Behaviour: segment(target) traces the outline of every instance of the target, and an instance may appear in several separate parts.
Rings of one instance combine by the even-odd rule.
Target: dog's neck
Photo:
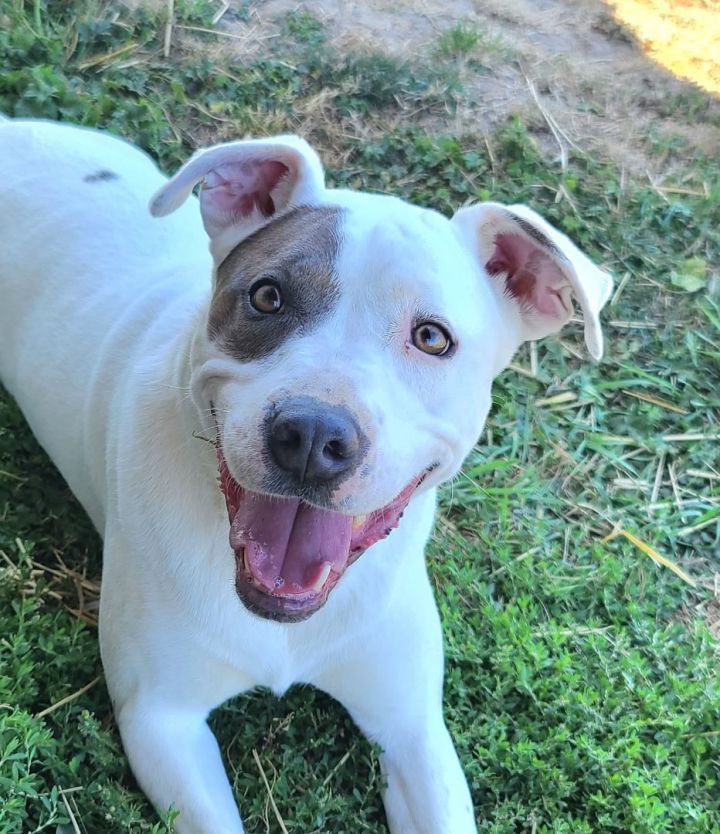
[[[174,458],[167,461],[167,466],[179,466],[179,461],[175,458],[178,449],[182,449],[182,456],[196,472],[207,472],[208,478],[214,482],[217,474],[214,448],[215,430],[209,407],[202,404],[192,390],[193,371],[202,359],[204,345],[207,341],[207,322],[210,303],[210,286],[201,296],[182,301],[175,311],[168,311],[169,320],[166,324],[165,331],[173,334],[163,344],[158,354],[159,361],[151,364],[152,379],[147,379],[145,405],[149,416],[161,429],[162,440],[156,452]]]
[[[185,437],[198,438],[198,444],[201,440],[215,441],[215,425],[209,406],[201,402],[196,391],[192,389],[193,371],[202,360],[207,342],[207,332],[210,298],[209,294],[197,312],[192,326],[179,335],[175,346],[175,350],[171,352],[170,363],[167,371],[173,387],[175,411],[178,416],[179,427]]]

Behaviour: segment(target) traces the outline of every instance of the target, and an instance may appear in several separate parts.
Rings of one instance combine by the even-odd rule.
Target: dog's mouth
[[[236,591],[247,608],[260,616],[282,622],[297,622],[305,619],[322,607],[347,568],[372,545],[389,534],[397,525],[412,495],[428,474],[426,470],[405,487],[397,497],[387,505],[364,516],[351,516],[314,506],[299,499],[255,493],[244,489],[232,478],[222,451],[218,449],[220,486],[225,498],[230,524],[230,543],[236,558]]]

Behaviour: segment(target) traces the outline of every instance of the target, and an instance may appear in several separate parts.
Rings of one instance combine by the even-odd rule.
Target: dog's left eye
[[[254,309],[261,313],[268,314],[276,313],[283,307],[283,298],[280,289],[274,281],[265,280],[257,282],[250,288],[249,297],[250,302]]]
[[[427,321],[419,324],[415,326],[412,332],[412,340],[415,347],[425,353],[436,356],[446,356],[453,346],[452,340],[445,328],[435,322]]]

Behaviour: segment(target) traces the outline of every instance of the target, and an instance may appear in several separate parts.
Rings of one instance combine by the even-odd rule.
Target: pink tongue
[[[254,577],[275,594],[301,594],[313,589],[327,562],[337,574],[343,571],[349,558],[352,518],[335,512],[315,508],[295,498],[287,499],[246,492],[231,523],[230,542],[235,551],[244,546],[248,565]]]

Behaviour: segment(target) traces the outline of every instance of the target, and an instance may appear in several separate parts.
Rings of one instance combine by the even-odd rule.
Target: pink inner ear
[[[569,315],[572,311],[568,309],[566,302],[559,290],[568,286],[568,280],[562,271],[548,254],[522,235],[507,232],[498,234],[494,241],[494,250],[486,265],[487,272],[492,275],[506,273],[506,288],[509,294],[523,304],[546,316],[557,317]]]
[[[263,216],[268,217],[275,213],[276,208],[271,195],[282,177],[289,172],[288,166],[276,160],[253,160],[240,162],[229,162],[220,165],[206,176],[201,192],[201,203],[204,215],[210,215],[216,222],[222,217],[231,222],[248,216],[257,208]]]

